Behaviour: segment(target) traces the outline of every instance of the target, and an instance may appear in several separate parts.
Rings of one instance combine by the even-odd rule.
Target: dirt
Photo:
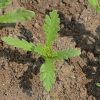
[[[81,55],[77,57],[72,58],[68,60],[64,60],[58,61],[55,63],[56,67],[57,77],[56,82],[53,87],[51,91],[49,93],[45,91],[39,78],[39,69],[42,63],[43,63],[43,59],[37,55],[30,52],[24,51],[20,49],[12,47],[7,45],[1,41],[0,44],[0,100],[100,100],[100,88],[95,85],[96,82],[100,82],[100,45],[99,47],[100,39],[100,14],[99,14],[87,4],[87,0],[13,0],[13,3],[6,9],[4,9],[5,13],[20,6],[31,10],[35,12],[37,16],[30,21],[13,24],[3,24],[0,29],[0,36],[4,36],[9,35],[16,37],[23,38],[36,44],[38,42],[44,43],[45,41],[45,35],[43,31],[43,25],[45,14],[46,14],[53,9],[57,9],[59,11],[59,15],[61,20],[59,36],[55,41],[53,46],[56,50],[72,47],[72,48],[77,47],[81,49]]]

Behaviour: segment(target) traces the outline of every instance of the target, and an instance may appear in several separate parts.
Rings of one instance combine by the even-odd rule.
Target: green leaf
[[[100,87],[100,83],[96,83],[96,86]]]
[[[52,87],[55,82],[56,78],[55,73],[55,67],[53,63],[53,60],[51,59],[46,59],[44,65],[43,63],[40,69],[40,78],[42,82],[43,80],[43,85],[47,91],[50,91]]]
[[[20,22],[28,20],[31,20],[32,18],[35,14],[33,11],[28,10],[24,8],[19,8],[15,10],[7,13],[1,16],[0,17],[0,23],[13,23]]]
[[[0,0],[0,9],[5,7],[10,4],[11,4],[12,1],[10,0]]]
[[[38,43],[35,47],[34,51],[36,52],[44,58],[55,58],[56,55],[55,54],[52,49],[47,46],[40,43]]]
[[[51,45],[54,40],[57,36],[57,33],[60,29],[59,25],[60,23],[59,15],[58,15],[56,10],[52,10],[54,11],[50,12],[50,15],[46,15],[45,20],[44,26],[44,30],[46,34],[46,43],[47,45]]]
[[[54,58],[59,59],[67,59],[73,57],[78,56],[82,53],[81,52],[79,49],[73,48],[75,49],[70,48],[68,49],[66,49],[61,51],[55,52],[57,56]]]
[[[21,40],[17,38],[14,38],[9,36],[7,37],[2,37],[2,40],[9,45],[12,45],[19,48],[22,48],[23,50],[32,51],[34,50],[34,44],[32,43],[30,43],[23,39]]]
[[[44,49],[44,45],[43,45],[40,43],[38,43],[35,47],[34,52],[36,52],[41,55],[45,55]]]
[[[98,0],[88,0],[89,4],[94,8],[95,8],[97,12],[100,12],[100,8]]]

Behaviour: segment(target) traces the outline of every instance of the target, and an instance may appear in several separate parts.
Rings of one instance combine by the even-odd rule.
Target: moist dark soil
[[[77,57],[72,58],[68,60],[61,60],[56,62],[56,67],[57,77],[56,82],[53,87],[51,91],[49,93],[45,91],[40,80],[39,75],[39,69],[41,65],[44,61],[41,57],[33,53],[21,50],[22,49],[15,48],[7,45],[0,40],[0,100],[100,100],[100,88],[95,85],[95,83],[100,82],[100,27],[100,14],[99,14],[87,4],[87,0],[13,0],[13,1],[12,5],[11,5],[5,9],[4,10],[4,14],[5,13],[14,9],[15,9],[20,6],[20,7],[24,7],[35,12],[36,16],[30,21],[13,24],[4,24],[0,26],[0,37],[10,35],[16,37],[23,38],[28,41],[31,42],[35,43],[35,44],[39,42],[44,43],[45,41],[45,35],[43,31],[43,24],[45,15],[49,13],[52,9],[57,9],[60,17],[61,23],[60,25],[61,29],[58,34],[59,37],[55,40],[54,44],[54,48],[58,50],[70,47],[74,48],[76,47],[81,49],[81,55]]]

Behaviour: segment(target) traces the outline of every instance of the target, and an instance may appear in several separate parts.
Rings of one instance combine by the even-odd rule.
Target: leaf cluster
[[[40,72],[40,78],[43,83],[43,85],[47,91],[51,91],[49,90],[51,89],[53,84],[55,83],[56,77],[56,71],[54,63],[55,63],[55,60],[60,59],[66,59],[76,56],[80,55],[81,51],[75,48],[74,49],[70,48],[59,51],[57,51],[53,50],[52,46],[53,42],[57,37],[57,33],[60,29],[60,19],[58,14],[56,10],[54,10],[48,15],[46,15],[44,22],[44,30],[46,37],[46,43],[44,44],[38,43],[35,45],[32,43],[26,42],[28,41],[17,39],[19,38],[14,38],[9,36],[7,37],[3,37],[2,40],[7,43],[7,44],[12,45],[19,48],[23,48],[22,49],[30,51],[35,52],[42,56],[45,60],[45,62],[41,65]]]

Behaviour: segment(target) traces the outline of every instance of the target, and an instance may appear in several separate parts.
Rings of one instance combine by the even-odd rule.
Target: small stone
[[[34,27],[38,29],[40,28],[38,27],[40,27],[38,23],[35,23]]]
[[[26,71],[27,71],[28,67],[29,66],[24,66],[23,70]]]
[[[92,67],[92,68],[94,72],[95,74],[97,70],[97,67]]]

